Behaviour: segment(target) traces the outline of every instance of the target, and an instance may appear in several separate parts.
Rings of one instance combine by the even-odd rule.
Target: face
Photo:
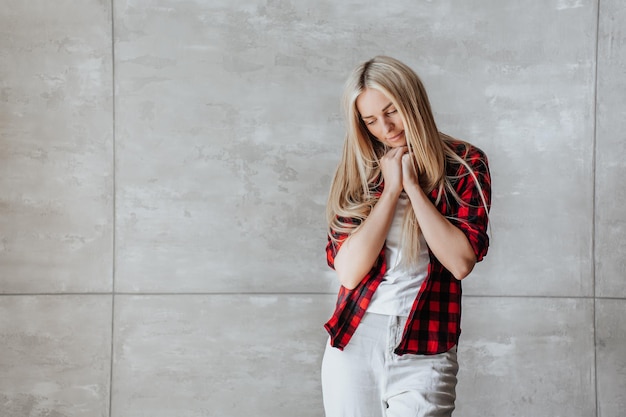
[[[356,106],[358,111],[369,132],[377,139],[384,144],[390,147],[399,147],[406,146],[406,140],[403,123],[399,112],[388,97],[381,92],[374,89],[366,89],[357,97]]]

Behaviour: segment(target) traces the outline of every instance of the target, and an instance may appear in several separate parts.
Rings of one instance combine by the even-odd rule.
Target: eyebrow
[[[390,102],[382,109],[382,112],[385,112],[388,108],[392,106],[393,104],[394,103]],[[372,118],[375,116],[361,116],[361,119],[365,119]]]

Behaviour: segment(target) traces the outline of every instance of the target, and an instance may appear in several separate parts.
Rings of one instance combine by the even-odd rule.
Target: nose
[[[383,119],[383,133],[387,134],[388,133],[393,131],[394,127],[394,125],[392,121],[385,119]]]

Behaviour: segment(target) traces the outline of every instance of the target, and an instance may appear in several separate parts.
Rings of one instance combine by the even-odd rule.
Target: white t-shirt
[[[402,258],[401,240],[404,215],[407,209],[411,209],[411,205],[407,195],[403,192],[397,204],[393,220],[386,239],[386,248],[385,253],[387,265],[387,271],[378,287],[374,293],[367,310],[369,312],[389,315],[408,316],[418,292],[427,274],[429,259],[428,247],[421,232],[419,236],[420,242],[420,253],[417,265],[410,267],[400,265]]]

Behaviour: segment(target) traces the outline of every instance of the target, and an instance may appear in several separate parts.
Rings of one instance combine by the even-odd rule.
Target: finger
[[[404,153],[404,151],[402,147],[398,147],[400,148],[394,148],[394,152],[393,157],[396,158],[401,158]]]
[[[410,168],[411,164],[410,160],[408,155],[404,154],[402,158],[402,163],[403,169],[407,169]]]
[[[384,157],[392,158],[394,157],[396,152],[396,148],[391,148],[385,153]]]

